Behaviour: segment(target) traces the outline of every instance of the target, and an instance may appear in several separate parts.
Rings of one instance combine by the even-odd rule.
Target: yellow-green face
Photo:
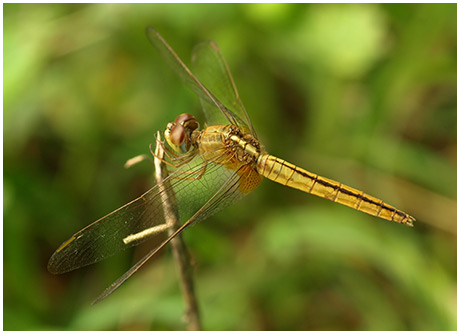
[[[178,143],[177,142],[172,134],[176,128],[174,123],[170,122],[168,124],[164,133],[164,136],[168,144],[175,152],[180,153],[186,153],[187,151],[184,140]],[[183,130],[182,133],[185,137],[185,133]]]

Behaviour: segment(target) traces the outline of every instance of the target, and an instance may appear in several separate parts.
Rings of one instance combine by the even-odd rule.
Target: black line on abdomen
[[[280,161],[275,158],[275,161],[279,163],[283,166],[291,170],[299,173],[299,174],[325,186],[333,188],[333,189],[348,195],[352,195],[353,197],[358,198],[365,202],[373,204],[379,207],[393,212],[398,215],[402,217],[406,217],[407,215],[400,211],[394,208],[387,205],[383,202],[381,203],[374,201],[367,197],[358,193],[353,192],[345,189],[339,186],[337,186],[319,178],[315,178],[306,172],[299,169],[291,166],[284,163],[286,161]]]

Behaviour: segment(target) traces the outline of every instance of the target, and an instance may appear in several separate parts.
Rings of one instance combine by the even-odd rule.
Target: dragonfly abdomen
[[[409,215],[385,203],[381,200],[368,195],[361,191],[329,179],[307,171],[283,160],[267,154],[263,154],[258,158],[257,169],[260,174],[271,180],[303,191],[341,204],[372,215],[388,220],[411,226],[415,219]]]

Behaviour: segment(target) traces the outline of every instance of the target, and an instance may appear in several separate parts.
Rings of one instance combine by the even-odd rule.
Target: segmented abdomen
[[[414,218],[377,198],[368,195],[361,191],[327,178],[316,175],[276,157],[266,154],[259,156],[257,165],[257,169],[260,174],[271,180],[303,191],[324,198],[372,215],[388,220],[411,226],[413,226]]]

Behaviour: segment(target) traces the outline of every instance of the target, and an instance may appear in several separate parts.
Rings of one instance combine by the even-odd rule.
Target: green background
[[[147,154],[154,133],[183,112],[199,114],[199,101],[172,72],[145,37],[145,26],[153,25],[188,65],[194,43],[211,38],[221,46],[257,133],[269,152],[308,170],[366,191],[418,218],[414,228],[388,222],[265,180],[257,190],[235,205],[186,231],[184,235],[194,260],[196,283],[204,330],[455,330],[456,324],[456,149],[456,4],[363,5],[243,4],[214,5],[4,4],[4,92],[3,137],[4,141],[3,310],[4,330],[72,330],[185,329],[183,318],[184,305],[174,261],[169,249],[156,256],[113,295],[94,307],[89,303],[149,249],[145,244],[95,265],[56,277],[46,272],[47,261],[55,249],[74,232],[134,198],[153,185],[152,167],[146,162],[125,171],[122,164],[134,155]]]

